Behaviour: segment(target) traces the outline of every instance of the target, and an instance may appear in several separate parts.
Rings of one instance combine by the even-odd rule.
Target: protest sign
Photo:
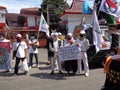
[[[10,66],[10,42],[0,42],[0,71],[3,70],[5,70],[9,68]]]
[[[60,61],[73,60],[75,60],[76,58],[76,60],[80,59],[81,55],[81,53],[80,55],[81,51],[80,48],[74,45],[72,45],[68,46],[59,48],[59,53],[58,51],[59,55]]]

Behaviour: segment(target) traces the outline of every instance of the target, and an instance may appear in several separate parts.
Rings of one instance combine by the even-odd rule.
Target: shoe
[[[89,75],[89,73],[85,73],[85,76],[88,77]]]
[[[31,65],[29,68],[30,71],[31,67]]]
[[[59,71],[59,74],[63,74],[62,71]]]
[[[24,74],[27,75],[28,75],[28,71],[25,71]]]
[[[80,71],[77,71],[77,74],[80,74]]]
[[[38,68],[41,66],[37,65],[37,69]]]
[[[53,75],[54,74],[54,70],[53,72],[52,70],[50,74]]]
[[[10,72],[9,68],[8,70],[5,71],[5,73]]]
[[[13,76],[17,76],[19,74],[15,74],[14,72]]]
[[[76,74],[76,72],[73,72],[72,75],[75,76]]]
[[[52,62],[48,62],[47,65],[50,65],[51,63]]]

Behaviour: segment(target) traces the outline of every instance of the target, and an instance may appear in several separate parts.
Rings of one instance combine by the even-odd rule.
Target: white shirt
[[[17,49],[18,46],[18,49],[16,54],[16,57],[18,57],[18,58],[24,58],[25,57],[25,49],[27,49],[27,45],[25,41],[22,41],[20,43],[19,42],[15,42],[13,43],[13,48],[12,48],[13,51]],[[18,45],[19,45],[19,48]],[[20,45],[19,44],[20,44]]]
[[[89,47],[89,43],[88,38],[87,40],[86,38],[82,40],[78,39],[75,41],[75,44],[80,43],[81,47],[80,45],[81,51],[83,51],[84,52],[85,50],[86,52]]]
[[[29,53],[38,53],[38,49],[37,47],[35,51],[31,45],[29,48]],[[30,41],[32,40],[29,40],[29,44],[37,42],[37,45],[39,45],[38,41],[36,40],[38,39],[33,39],[35,40]]]
[[[58,52],[59,44],[58,45],[58,40],[54,41],[53,42],[55,52]]]

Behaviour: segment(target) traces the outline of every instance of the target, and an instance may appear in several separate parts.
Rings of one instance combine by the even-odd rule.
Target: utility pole
[[[50,3],[51,2],[47,1],[47,23],[49,27],[50,23],[49,14],[49,9]]]

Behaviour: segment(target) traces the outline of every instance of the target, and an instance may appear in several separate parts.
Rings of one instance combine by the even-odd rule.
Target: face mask
[[[80,34],[80,37],[84,37],[84,34]]]
[[[34,40],[36,38],[33,36],[31,36],[31,40]]]
[[[21,42],[22,40],[22,38],[17,38],[17,42]]]

